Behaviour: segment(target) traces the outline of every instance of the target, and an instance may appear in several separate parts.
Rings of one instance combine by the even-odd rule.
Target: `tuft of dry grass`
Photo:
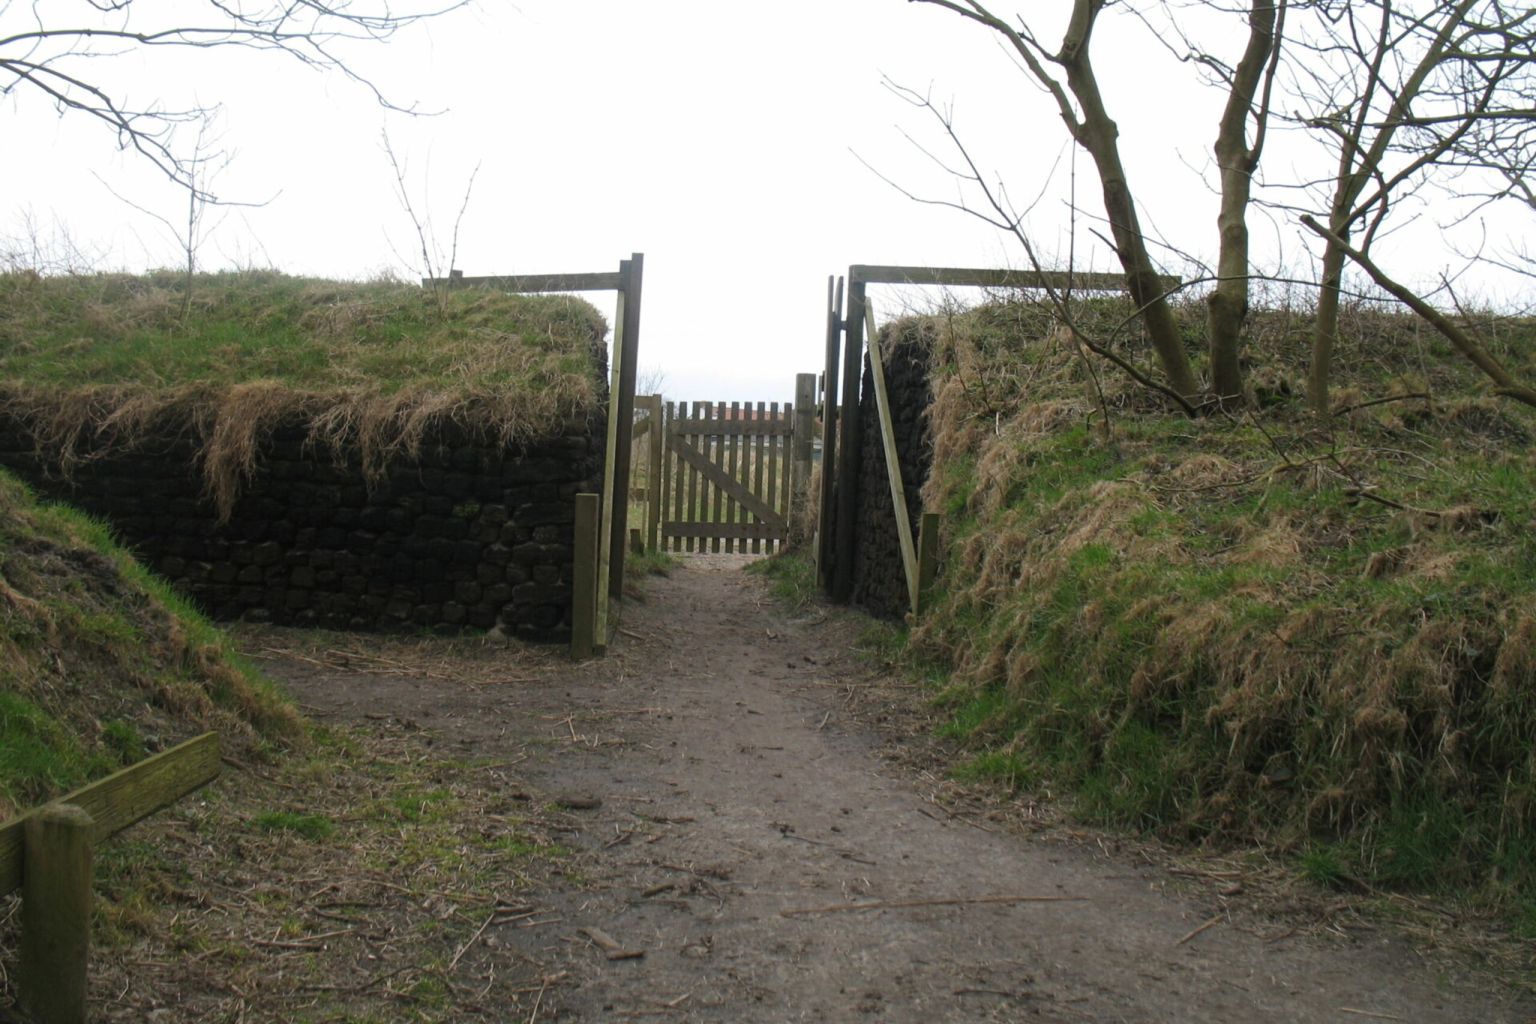
[[[1299,407],[1304,332],[1286,315],[1256,312],[1254,333],[1271,339],[1253,413],[1193,421],[1159,409],[1124,381],[1101,373],[1102,401],[1082,362],[1040,318],[997,309],[937,318],[933,466],[923,497],[929,508],[947,510],[948,553],[934,611],[913,629],[906,655],[949,679],[939,699],[954,717],[946,729],[1030,777],[1072,784],[1080,814],[1203,841],[1260,840],[1287,851],[1331,851],[1315,859],[1382,886],[1458,886],[1536,928],[1536,820],[1528,813],[1536,790],[1536,626],[1535,472],[1526,443],[1536,422],[1526,410],[1487,399],[1477,378],[1420,350],[1434,344],[1403,318],[1356,309],[1349,330],[1363,354],[1341,382],[1340,396],[1432,395],[1363,406],[1321,423]],[[998,335],[1024,323],[1034,334]]]
[[[445,424],[512,446],[553,434],[591,415],[602,397],[602,342],[608,328],[600,314],[583,300],[562,296],[513,296],[471,288],[433,296],[414,286],[391,282],[350,283],[293,278],[273,273],[206,274],[197,281],[191,315],[182,317],[178,282],[170,277],[0,275],[0,399],[34,438],[40,452],[65,475],[77,462],[167,436],[195,438],[209,495],[226,516],[243,484],[256,469],[264,439],[279,425],[298,425],[318,452],[359,451],[366,476],[375,480],[390,458],[414,455],[426,431]]]

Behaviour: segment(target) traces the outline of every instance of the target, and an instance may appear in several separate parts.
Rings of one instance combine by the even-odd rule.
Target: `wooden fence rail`
[[[219,737],[210,732],[156,755],[0,825],[0,896],[22,889],[20,969],[18,987],[22,1004],[39,1024],[83,1024],[86,1019],[86,979],[91,911],[91,862],[95,845],[209,782],[220,772]]]

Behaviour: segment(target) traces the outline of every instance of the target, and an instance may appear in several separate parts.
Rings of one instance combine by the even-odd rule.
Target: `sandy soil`
[[[850,651],[856,628],[843,617],[779,609],[737,558],[694,559],[670,577],[647,582],[648,600],[627,605],[617,648],[603,661],[549,668],[501,685],[464,687],[444,678],[334,674],[300,661],[273,663],[300,701],[333,722],[393,717],[418,723],[441,747],[479,758],[517,754],[529,789],[564,807],[578,824],[563,841],[579,848],[579,872],[536,898],[563,923],[540,929],[488,928],[482,941],[509,964],[545,964],[533,1003],[508,1008],[508,1020],[835,1021],[1536,1021],[1536,998],[1422,959],[1385,925],[1321,928],[1244,906],[1241,872],[1176,870],[1132,844],[1016,828],[935,798],[944,785],[921,746],[905,745],[860,688],[870,680]]]

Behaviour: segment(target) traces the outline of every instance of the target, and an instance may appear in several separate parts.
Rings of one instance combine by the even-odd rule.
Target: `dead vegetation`
[[[1435,357],[1412,321],[1364,309],[1351,327],[1363,353],[1339,407],[1355,407],[1322,423],[1299,407],[1301,369],[1283,358],[1302,318],[1282,313],[1254,318],[1281,357],[1254,378],[1253,412],[1194,420],[1161,412],[1145,395],[1106,376],[1096,383],[1072,347],[1029,312],[1003,306],[941,319],[931,423],[936,454],[924,501],[949,513],[950,550],[939,607],[914,630],[908,656],[950,679],[939,700],[952,717],[948,732],[973,744],[976,768],[1024,789],[1062,780],[1075,786],[1080,814],[1207,842],[1258,839],[1297,856],[1304,871],[1331,885],[1353,878],[1390,887],[1453,887],[1536,927],[1532,798],[1536,791],[1536,540],[1536,468],[1526,443],[1536,424],[1525,410],[1481,396],[1478,385]]]
[[[338,458],[354,452],[371,480],[397,455],[415,456],[426,431],[443,423],[509,445],[540,439],[590,415],[600,396],[604,320],[590,304],[565,296],[511,296],[474,289],[435,296],[400,282],[347,283],[290,278],[276,273],[230,273],[200,278],[189,315],[181,316],[179,283],[167,275],[50,277],[0,274],[0,396],[49,462],[66,475],[78,461],[137,446],[153,439],[192,438],[209,494],[224,515],[258,464],[262,443],[278,425],[299,427],[317,454]]]

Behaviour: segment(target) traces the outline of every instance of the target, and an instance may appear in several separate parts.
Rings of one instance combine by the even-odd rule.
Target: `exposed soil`
[[[860,664],[851,651],[858,627],[843,617],[780,609],[737,559],[693,559],[670,577],[647,582],[648,599],[627,605],[620,641],[606,659],[574,667],[550,658],[509,678],[464,681],[452,672],[367,674],[320,659],[278,655],[266,664],[313,714],[367,731],[386,721],[418,727],[428,750],[478,764],[516,764],[517,785],[558,808],[560,843],[577,851],[560,871],[524,880],[516,914],[490,911],[456,958],[490,979],[477,1003],[458,1012],[492,1020],[875,1021],[1502,1021],[1536,1021],[1536,997],[1420,955],[1402,932],[1351,913],[1332,913],[1323,896],[1284,913],[1247,894],[1264,883],[1236,861],[1175,863],[1148,849],[1057,827],[1030,828],[1031,811],[992,815],[953,800],[926,740],[900,739],[922,702]],[[419,1005],[402,1003],[398,1019],[431,1018]],[[248,1019],[284,1019],[254,1002]]]

